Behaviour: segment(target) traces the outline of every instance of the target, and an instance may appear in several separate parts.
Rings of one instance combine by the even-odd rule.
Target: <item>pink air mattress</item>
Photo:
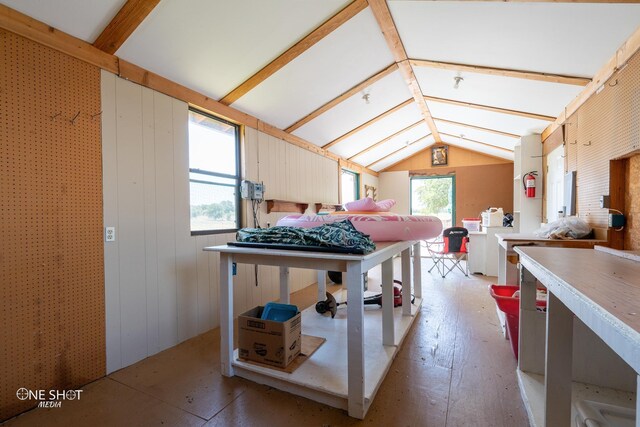
[[[410,216],[385,213],[385,215],[348,215],[288,215],[277,222],[277,226],[287,226],[307,228],[311,228],[337,221],[350,220],[357,230],[370,236],[373,241],[382,242],[389,241],[422,240],[434,238],[442,232],[442,224],[439,218],[432,216]]]

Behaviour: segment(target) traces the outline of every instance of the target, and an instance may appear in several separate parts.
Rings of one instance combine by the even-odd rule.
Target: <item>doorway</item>
[[[448,175],[446,176],[428,176],[430,177],[417,176],[411,178],[411,215],[423,215],[436,216],[442,221],[443,229],[451,227],[455,224],[456,220],[455,215],[455,175]]]

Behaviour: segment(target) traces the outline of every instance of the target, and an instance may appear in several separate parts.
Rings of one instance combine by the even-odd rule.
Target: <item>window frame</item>
[[[354,190],[355,201],[360,199],[360,174],[358,173],[345,168],[342,168],[341,172],[341,176],[345,174],[351,175],[355,178],[354,180],[355,192]],[[341,200],[341,204],[348,203],[343,200]],[[342,187],[342,179],[341,177],[340,184]]]
[[[191,230],[191,190],[189,187],[189,214],[190,232],[191,236],[225,234],[234,233],[242,227],[242,214],[243,210],[242,201],[240,194],[240,184],[242,180],[241,159],[241,137],[243,129],[241,125],[203,111],[197,108],[189,107],[189,111],[229,125],[236,129],[235,145],[236,159],[236,175],[221,173],[207,170],[188,168],[189,175],[188,180],[189,183],[194,182],[210,184],[212,183],[191,179],[191,173],[195,173],[204,175],[236,180],[234,185],[235,191],[236,213],[236,228],[225,229]],[[213,185],[226,186],[231,187],[231,185],[225,184],[212,184]],[[189,155],[189,163],[191,160]],[[188,143],[190,142],[188,137]]]

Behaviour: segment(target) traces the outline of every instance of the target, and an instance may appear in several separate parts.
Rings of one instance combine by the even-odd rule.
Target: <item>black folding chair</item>
[[[444,279],[449,272],[457,267],[467,278],[469,273],[468,268],[468,229],[461,227],[452,227],[444,230],[442,234],[442,239],[434,242],[427,242],[427,248],[435,264],[429,270],[430,273],[435,267]],[[464,268],[460,263],[464,260]]]

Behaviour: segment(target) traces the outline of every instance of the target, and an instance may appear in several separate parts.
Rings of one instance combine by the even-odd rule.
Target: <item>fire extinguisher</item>
[[[537,175],[537,171],[533,171],[525,174],[522,179],[523,181],[523,185],[526,197],[529,198],[535,198],[535,189],[536,185],[535,178]]]

